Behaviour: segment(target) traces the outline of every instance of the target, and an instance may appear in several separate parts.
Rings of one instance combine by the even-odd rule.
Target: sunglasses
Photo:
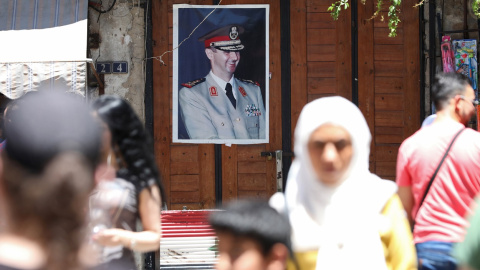
[[[478,100],[471,100],[462,95],[459,95],[460,98],[467,101],[471,102],[474,106],[477,105],[479,105],[480,103]]]

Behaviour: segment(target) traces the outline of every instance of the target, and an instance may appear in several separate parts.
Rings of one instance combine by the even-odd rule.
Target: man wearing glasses
[[[480,190],[480,132],[465,127],[475,112],[478,103],[475,99],[475,94],[468,78],[456,73],[437,74],[437,79],[432,88],[432,99],[437,110],[436,117],[432,124],[422,128],[404,141],[400,147],[397,160],[396,181],[399,186],[398,192],[406,211],[411,224],[415,224],[413,230],[413,235],[419,261],[419,269],[456,269],[457,262],[450,254],[454,244],[462,241],[468,222],[464,217],[470,213],[470,206],[475,196]],[[459,133],[449,151],[447,150],[453,139]],[[431,181],[431,185],[427,193],[427,187]],[[440,162],[447,151],[444,161]],[[433,175],[438,168],[437,175]]]

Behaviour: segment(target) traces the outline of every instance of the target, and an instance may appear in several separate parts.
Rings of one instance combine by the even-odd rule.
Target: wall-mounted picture
[[[268,143],[269,133],[269,67],[269,5],[173,5],[173,11],[173,112],[173,142],[190,143],[239,144]]]

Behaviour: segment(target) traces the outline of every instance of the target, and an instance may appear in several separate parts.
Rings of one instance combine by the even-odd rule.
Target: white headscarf
[[[381,211],[388,200],[396,191],[396,186],[393,182],[383,180],[369,171],[369,158],[371,135],[367,124],[361,112],[353,103],[342,97],[327,97],[310,102],[302,110],[295,131],[295,142],[294,146],[295,156],[288,177],[285,194],[286,209],[292,224],[293,233],[292,240],[294,251],[298,252],[318,249],[317,269],[382,269],[386,268],[384,256],[378,231],[378,222]],[[342,127],[350,134],[353,153],[351,161],[342,181],[336,186],[326,186],[318,179],[310,160],[307,145],[311,135],[317,128],[327,123]]]

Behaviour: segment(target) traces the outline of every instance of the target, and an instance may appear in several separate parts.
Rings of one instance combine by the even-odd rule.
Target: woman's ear
[[[278,243],[271,248],[269,255],[268,253],[267,262],[267,270],[285,270],[287,266],[287,262],[289,253],[287,248],[284,244]]]

